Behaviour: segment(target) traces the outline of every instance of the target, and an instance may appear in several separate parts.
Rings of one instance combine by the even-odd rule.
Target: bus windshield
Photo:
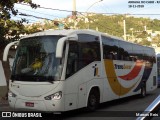
[[[62,63],[60,58],[56,58],[55,56],[57,43],[58,41],[62,36],[38,36],[34,37],[33,37],[21,39],[18,47],[12,71],[11,80],[13,81],[17,80],[18,81],[34,81],[32,82],[39,81],[37,82],[46,81],[51,81],[60,80],[61,73],[62,69]]]

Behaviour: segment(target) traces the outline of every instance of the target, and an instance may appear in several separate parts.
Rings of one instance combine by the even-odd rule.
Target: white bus
[[[156,63],[155,52],[153,48],[138,45],[124,41],[116,37],[110,36],[103,33],[91,30],[50,30],[36,33],[23,38],[18,42],[11,43],[5,48],[3,61],[7,60],[7,54],[10,46],[18,43],[18,46],[13,66],[11,78],[9,84],[8,100],[11,107],[17,109],[25,109],[56,112],[61,112],[86,107],[90,110],[95,110],[99,103],[100,103],[138,94],[145,96],[147,92],[149,92],[157,88],[156,71]]]

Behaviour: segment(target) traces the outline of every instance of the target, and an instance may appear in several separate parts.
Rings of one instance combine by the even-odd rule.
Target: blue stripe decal
[[[147,62],[146,64],[145,62],[145,66],[142,78],[139,84],[134,90],[134,92],[136,92],[141,89],[142,86],[144,81],[147,82],[148,79],[150,75],[152,70],[153,65],[152,63],[149,67]]]

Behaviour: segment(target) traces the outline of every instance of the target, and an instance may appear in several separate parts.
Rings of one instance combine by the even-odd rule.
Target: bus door
[[[93,86],[99,84],[96,82],[100,82],[100,80],[96,80],[100,78],[101,67],[100,54],[100,43],[97,37],[97,36],[86,34],[79,34],[78,37],[78,42],[69,42],[69,48],[67,64],[66,75],[66,80],[67,84],[69,84],[66,91],[67,92],[71,94],[71,92],[74,93],[78,92],[77,93],[77,102],[78,108],[83,107],[86,105],[87,98],[87,92],[90,88],[90,86]],[[72,85],[72,89],[70,88]]]

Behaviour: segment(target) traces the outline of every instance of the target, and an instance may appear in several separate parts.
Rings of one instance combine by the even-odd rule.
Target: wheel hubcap
[[[91,106],[95,106],[96,102],[96,100],[95,96],[92,96],[90,100],[90,104]]]

